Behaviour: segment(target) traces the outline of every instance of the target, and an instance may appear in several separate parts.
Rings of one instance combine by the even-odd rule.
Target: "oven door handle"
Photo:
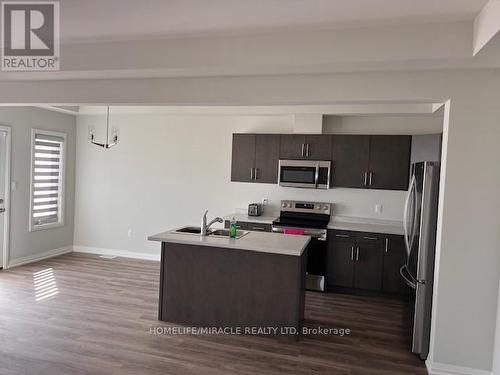
[[[319,164],[316,164],[315,173],[315,188],[318,188],[319,178]]]
[[[326,238],[326,233],[322,232],[311,232],[307,230],[304,230],[304,235],[310,236],[315,239],[322,241],[326,241],[327,237]],[[275,227],[273,226],[271,230],[275,233],[285,233],[285,229],[287,228],[278,227]]]

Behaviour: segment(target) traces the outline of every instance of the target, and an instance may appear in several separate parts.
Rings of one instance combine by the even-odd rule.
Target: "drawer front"
[[[244,229],[251,231],[270,232],[272,231],[272,227],[271,224],[256,223],[252,222],[247,222],[246,224],[246,228]]]
[[[242,222],[238,221],[236,224],[237,229],[243,230],[247,230],[247,224],[246,222]],[[231,221],[227,220],[225,222],[225,227],[226,229],[230,227],[230,222]]]
[[[360,243],[364,243],[368,245],[369,247],[373,246],[377,247],[377,246],[381,247],[385,244],[385,240],[387,236],[382,234],[377,233],[361,232],[357,232],[356,234],[356,238],[359,244]]]
[[[358,233],[345,230],[329,230],[328,232],[328,236],[333,239],[340,240],[345,240],[349,241],[358,239],[357,238],[357,234]]]

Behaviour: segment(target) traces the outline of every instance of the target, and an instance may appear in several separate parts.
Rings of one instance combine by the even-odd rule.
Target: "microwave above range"
[[[330,189],[331,161],[294,160],[279,160],[279,185],[285,187],[313,188],[314,189]]]

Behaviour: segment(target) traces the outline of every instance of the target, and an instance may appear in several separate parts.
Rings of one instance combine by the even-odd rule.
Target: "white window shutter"
[[[52,135],[47,132],[40,132],[34,131],[33,143],[32,177],[31,218],[32,228],[54,224],[62,223],[62,207],[64,176],[64,157],[65,137],[57,135]]]

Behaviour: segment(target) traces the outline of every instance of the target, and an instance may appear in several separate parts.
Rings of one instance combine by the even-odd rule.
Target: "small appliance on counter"
[[[248,216],[261,216],[263,213],[263,205],[260,203],[250,203],[248,207]]]

